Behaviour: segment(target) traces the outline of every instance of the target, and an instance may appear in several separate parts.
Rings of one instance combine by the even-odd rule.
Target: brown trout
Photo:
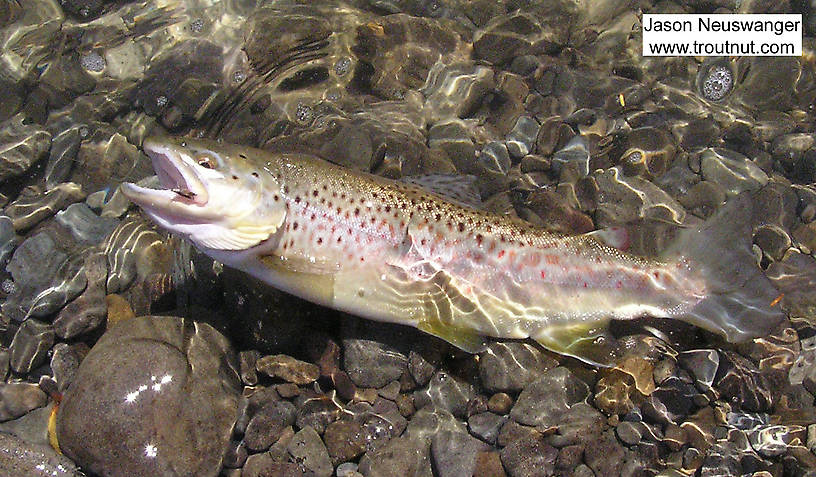
[[[411,325],[473,353],[481,350],[486,336],[519,339],[530,337],[553,351],[601,365],[612,365],[616,357],[608,342],[607,326],[611,319],[622,320],[646,316],[681,319],[737,342],[766,334],[783,315],[770,305],[778,293],[758,268],[745,239],[750,237],[750,201],[739,195],[701,226],[682,230],[669,250],[655,259],[641,258],[605,244],[598,233],[575,236],[558,235],[506,216],[489,213],[419,185],[348,170],[308,155],[275,153],[205,140],[156,138],[144,142],[163,190],[123,184],[123,192],[160,226],[187,239],[216,260],[246,272],[275,287],[319,304],[374,320]]]

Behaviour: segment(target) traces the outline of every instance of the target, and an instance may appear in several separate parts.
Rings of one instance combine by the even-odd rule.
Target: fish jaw
[[[157,138],[145,140],[143,147],[150,158],[163,189],[152,189],[129,183],[122,184],[123,193],[161,227],[187,238],[201,248],[221,250],[246,250],[267,240],[277,231],[285,216],[285,209],[272,207],[263,198],[264,179],[274,183],[272,177],[263,177],[257,172],[251,173],[250,165],[237,158],[201,155],[201,151],[208,152],[205,146],[191,140],[190,144],[170,139]]]

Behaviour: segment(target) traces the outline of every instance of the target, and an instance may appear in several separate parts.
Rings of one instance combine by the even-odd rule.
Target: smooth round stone
[[[15,334],[10,347],[10,363],[13,370],[19,373],[26,373],[42,364],[46,361],[48,352],[54,344],[54,332],[53,327],[49,324],[32,319],[25,320]]]
[[[47,395],[35,384],[18,382],[12,382],[14,383],[0,384],[0,421],[5,421],[17,418],[27,413],[32,410],[46,405],[48,401]]]
[[[145,316],[120,322],[103,335],[82,362],[71,385],[66,391],[58,411],[56,432],[61,450],[85,469],[104,476],[158,475],[183,475],[216,476],[229,446],[232,429],[238,414],[240,387],[236,359],[226,339],[209,325],[172,317]]]

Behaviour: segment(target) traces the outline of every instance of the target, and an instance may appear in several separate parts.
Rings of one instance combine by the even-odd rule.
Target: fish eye
[[[251,175],[256,178],[260,177],[258,176],[260,175],[256,172],[252,172]]]
[[[208,169],[214,169],[216,165],[214,160],[210,157],[206,156],[199,156],[196,160],[197,164],[201,166]]]

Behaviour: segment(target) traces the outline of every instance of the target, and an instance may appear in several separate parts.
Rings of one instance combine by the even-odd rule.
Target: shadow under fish
[[[467,180],[441,176],[396,181],[345,169],[308,155],[275,153],[212,141],[177,138],[153,138],[144,142],[145,153],[151,156],[162,190],[124,183],[122,191],[160,226],[184,237],[215,260],[248,273],[277,288],[322,305],[375,320],[410,325],[473,353],[484,349],[486,337],[521,339],[532,338],[550,350],[597,365],[612,366],[620,355],[609,332],[610,321],[647,317],[679,319],[737,342],[765,335],[785,316],[772,305],[778,293],[756,264],[750,246],[751,200],[745,193],[734,198],[701,226],[679,230],[673,243],[654,259],[627,254],[628,238],[625,227],[569,237],[543,230],[513,218],[483,211],[461,187]]]

